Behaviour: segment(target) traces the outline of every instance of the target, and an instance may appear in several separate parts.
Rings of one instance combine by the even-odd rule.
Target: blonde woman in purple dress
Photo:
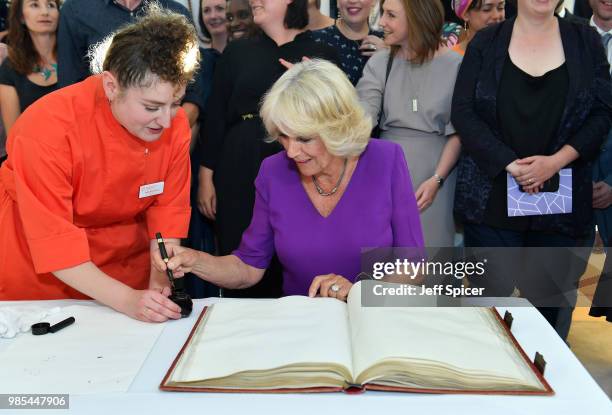
[[[346,76],[337,66],[322,60],[312,60],[295,65],[280,78],[266,95],[261,111],[261,117],[272,140],[279,141],[285,150],[264,160],[255,182],[256,194],[253,218],[238,248],[230,255],[219,257],[181,247],[173,247],[169,266],[179,277],[188,271],[223,288],[238,289],[253,286],[261,279],[275,252],[283,267],[283,291],[285,295],[329,296],[344,300],[361,269],[362,248],[389,247],[423,247],[423,240],[418,210],[403,152],[398,144],[381,140],[370,140],[371,122],[360,105],[355,90]],[[163,271],[166,265],[158,257],[157,266]]]

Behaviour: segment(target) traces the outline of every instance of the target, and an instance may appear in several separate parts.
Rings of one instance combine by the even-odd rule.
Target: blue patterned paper
[[[519,185],[513,177],[508,173],[507,176],[507,200],[508,212],[508,217],[557,214],[572,213],[572,172],[570,168],[560,170],[559,174],[560,176],[559,188],[557,192],[542,192],[534,194],[525,193],[520,191]]]

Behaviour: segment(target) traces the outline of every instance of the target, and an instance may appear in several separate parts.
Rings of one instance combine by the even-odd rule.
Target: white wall
[[[330,4],[329,0],[321,0],[321,5],[320,9],[322,13],[328,16],[330,15],[330,10],[329,6]]]

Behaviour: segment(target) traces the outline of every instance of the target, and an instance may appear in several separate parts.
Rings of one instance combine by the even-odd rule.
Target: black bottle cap
[[[43,335],[48,333],[50,327],[50,323],[46,322],[40,322],[42,323],[37,323],[32,325],[31,328],[33,336],[34,335]]]

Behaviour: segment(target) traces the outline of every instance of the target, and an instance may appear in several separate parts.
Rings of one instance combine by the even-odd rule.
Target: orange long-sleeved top
[[[35,299],[88,298],[55,277],[50,273],[91,261],[110,276],[136,289],[148,287],[150,268],[149,242],[158,231],[168,238],[181,238],[187,235],[190,214],[189,199],[190,174],[189,155],[190,130],[186,116],[181,109],[157,141],[145,142],[132,135],[119,124],[113,116],[99,76],[92,76],[84,81],[43,97],[25,111],[11,129],[7,144],[8,159],[0,169],[0,300]],[[140,187],[164,181],[163,194],[141,198]]]

